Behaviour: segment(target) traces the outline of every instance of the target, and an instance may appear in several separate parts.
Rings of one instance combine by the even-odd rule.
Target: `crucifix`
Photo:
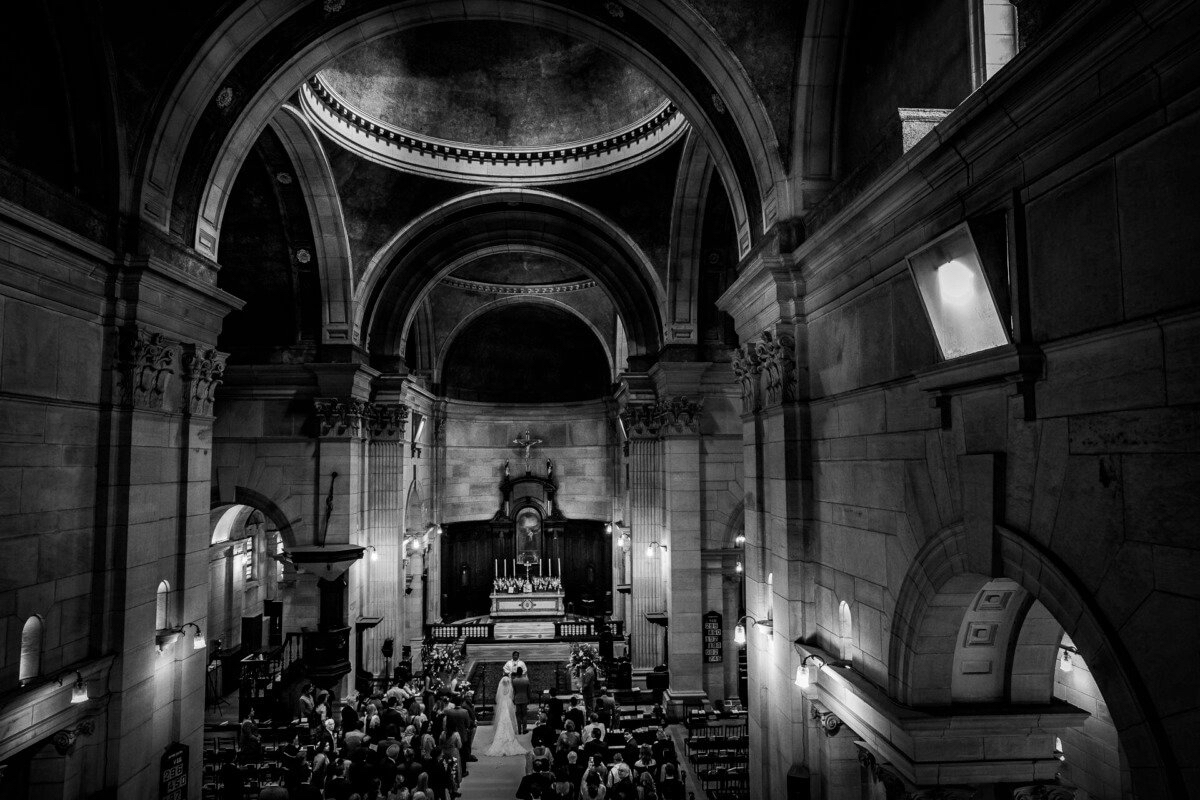
[[[523,432],[522,436],[511,441],[517,448],[523,448],[527,475],[530,473],[529,461],[531,450],[544,440],[538,439],[533,439],[528,429]]]

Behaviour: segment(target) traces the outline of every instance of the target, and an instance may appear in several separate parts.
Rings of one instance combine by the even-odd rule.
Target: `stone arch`
[[[488,313],[514,305],[546,305],[570,314],[588,327],[600,342],[608,363],[610,377],[615,380],[615,364],[611,344],[606,341],[602,333],[595,324],[574,307],[548,296],[532,294],[520,294],[501,297],[473,310],[459,320],[435,355],[434,362],[433,377],[435,381],[439,381],[446,356],[456,338],[471,322]]]
[[[350,246],[338,191],[326,153],[310,123],[293,107],[286,105],[275,114],[270,123],[292,162],[306,205],[313,234],[314,253],[320,278],[322,307],[322,342],[328,344],[344,344],[357,341],[357,332],[353,327],[353,277]]]
[[[696,342],[699,338],[698,304],[700,275],[701,241],[705,208],[714,164],[710,155],[696,136],[689,135],[685,142],[675,189],[671,220],[668,262],[666,315],[672,330],[671,337],[673,341]]]
[[[1141,784],[1149,795],[1158,795],[1165,787],[1173,797],[1187,794],[1163,725],[1146,688],[1137,675],[1134,660],[1086,590],[1049,552],[1012,530],[997,525],[995,530],[999,556],[996,576],[1009,578],[1047,609],[1086,658],[1109,709],[1125,753],[1130,754],[1135,789]],[[969,569],[967,538],[962,524],[949,527],[930,537],[914,558],[903,581],[895,607],[890,646],[891,695],[901,703],[911,704],[922,624],[941,592],[976,591],[990,579]]]
[[[791,151],[795,162],[792,172],[799,177],[789,186],[793,193],[792,208],[798,213],[816,204],[827,194],[839,178],[838,147],[839,88],[843,71],[844,55],[852,3],[847,0],[818,0],[807,5],[797,63],[797,71],[793,104],[800,122],[794,127]]]
[[[383,4],[354,16],[351,11],[326,12],[322,6],[273,0],[244,0],[206,39],[167,99],[148,146],[140,191],[139,212],[146,223],[165,231],[172,229],[172,209],[185,216],[174,225],[199,252],[215,258],[224,206],[243,155],[284,99],[327,61],[352,45],[405,28],[446,20],[497,19],[540,26],[584,39],[634,64],[660,85],[681,109],[712,152],[734,207],[741,256],[777,219],[791,214],[777,139],[764,106],[736,58],[709,23],[687,4],[657,0],[631,4],[579,4],[512,0],[502,6],[485,0],[448,4],[436,0]]]
[[[210,507],[213,511],[222,510],[231,506],[240,505],[248,507],[261,513],[275,528],[283,539],[285,547],[292,547],[297,544],[291,522],[276,503],[257,491],[241,486],[235,486],[233,498],[215,496]]]
[[[425,298],[439,280],[482,253],[498,248],[540,252],[563,258],[588,272],[607,291],[628,329],[631,355],[654,354],[663,346],[659,310],[665,293],[647,256],[615,223],[584,205],[549,192],[523,189],[487,189],[465,194],[428,211],[402,229],[373,256],[359,285],[356,302],[360,327],[374,358],[403,358],[406,333]]]

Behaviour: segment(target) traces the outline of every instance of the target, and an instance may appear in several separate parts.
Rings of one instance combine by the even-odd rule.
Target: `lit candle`
[[[562,575],[561,572],[561,558],[560,556],[557,560],[558,562],[557,566],[558,570],[558,576],[561,580]]]

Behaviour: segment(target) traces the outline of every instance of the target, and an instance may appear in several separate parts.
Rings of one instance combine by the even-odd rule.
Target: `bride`
[[[513,692],[511,680],[507,675],[500,680],[496,693],[493,711],[495,730],[493,741],[485,752],[486,756],[507,756],[524,755],[527,751],[518,739],[515,707],[512,701]]]

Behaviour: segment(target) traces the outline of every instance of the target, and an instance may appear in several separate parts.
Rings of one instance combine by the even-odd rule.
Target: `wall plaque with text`
[[[177,742],[167,747],[160,761],[160,800],[187,800],[188,792],[188,747]]]
[[[706,663],[720,663],[723,659],[723,636],[722,615],[714,610],[705,614],[703,621],[703,635],[704,657]]]

